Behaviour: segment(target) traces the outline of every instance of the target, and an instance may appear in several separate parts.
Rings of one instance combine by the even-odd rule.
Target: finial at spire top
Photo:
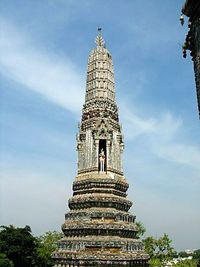
[[[102,32],[101,34],[102,28],[100,27],[98,27],[97,31],[98,29],[98,36],[96,38],[95,43],[98,45],[96,46],[103,47],[105,43],[105,42],[102,36]]]

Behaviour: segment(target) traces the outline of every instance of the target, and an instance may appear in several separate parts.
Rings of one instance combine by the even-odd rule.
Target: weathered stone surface
[[[73,194],[68,203],[70,210],[65,216],[65,221],[62,227],[65,237],[58,242],[58,249],[54,252],[55,266],[119,266],[147,266],[148,255],[144,251],[142,242],[136,238],[137,230],[135,222],[135,216],[128,212],[133,203],[127,199],[128,183],[123,175],[122,160],[122,155],[124,146],[121,128],[119,123],[118,110],[115,100],[115,94],[114,73],[113,69],[112,58],[109,52],[104,46],[104,40],[100,33],[96,40],[97,47],[93,49],[89,57],[88,64],[87,82],[85,103],[83,107],[82,119],[77,137],[78,163],[78,173],[73,184]]]

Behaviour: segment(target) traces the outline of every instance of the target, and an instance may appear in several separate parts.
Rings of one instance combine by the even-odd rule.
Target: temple
[[[149,257],[144,251],[143,245],[137,236],[137,227],[135,223],[135,216],[128,212],[133,203],[127,199],[127,190],[129,185],[123,174],[122,157],[124,146],[123,136],[121,127],[119,123],[118,108],[116,103],[115,94],[114,72],[111,53],[105,48],[105,43],[99,28],[99,33],[96,39],[96,46],[89,55],[88,64],[85,101],[82,111],[82,117],[77,136],[78,166],[78,170],[77,175],[73,184],[73,195],[69,200],[69,207],[70,211],[65,215],[65,221],[61,228],[65,236],[58,243],[58,249],[54,252],[53,257],[55,261],[55,267],[79,266],[82,267],[89,266],[93,267],[106,266],[114,266],[118,267],[127,266],[148,266],[147,262]]]

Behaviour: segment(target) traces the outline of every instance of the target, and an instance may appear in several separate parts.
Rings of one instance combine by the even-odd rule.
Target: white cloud
[[[62,59],[57,57],[53,54],[48,54],[36,47],[21,33],[14,27],[4,20],[1,20],[0,43],[0,72],[7,77],[23,85],[27,88],[35,92],[40,94],[47,99],[73,112],[79,111],[83,102],[84,84],[85,84],[82,80],[80,71],[68,60],[63,61]]]
[[[171,139],[176,132],[180,127],[182,123],[181,119],[177,119],[172,116],[169,112],[167,113],[157,115],[159,116],[143,117],[136,114],[138,113],[134,111],[130,106],[130,104],[124,103],[122,103],[121,108],[122,122],[123,120],[126,137],[129,139],[133,139],[141,135],[149,135],[150,137],[155,136],[159,136],[162,140],[166,140]]]
[[[125,137],[130,140],[137,138],[143,138],[143,142],[147,147],[147,151],[148,151],[165,160],[174,162],[178,164],[182,164],[196,169],[200,169],[200,148],[196,146],[186,143],[186,140],[182,141],[182,144],[178,139],[178,137],[181,136],[181,132],[183,124],[181,119],[173,117],[171,113],[166,113],[159,115],[155,117],[142,117],[138,115],[127,105],[122,105],[121,114],[125,132]]]
[[[170,161],[173,161],[180,164],[187,165],[193,168],[196,168],[200,170],[200,149],[197,147],[196,147],[189,145],[173,143],[162,146],[156,146],[155,144],[155,150],[158,156],[159,155],[161,157]]]

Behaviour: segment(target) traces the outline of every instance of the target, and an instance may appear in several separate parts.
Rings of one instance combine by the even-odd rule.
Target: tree
[[[184,251],[181,251],[178,253],[179,257],[184,258],[189,257],[187,256],[192,256],[192,253],[188,254],[188,253]]]
[[[146,237],[148,238],[144,239],[145,251],[149,254],[150,258],[149,264],[151,265],[149,266],[158,266],[158,267],[162,266],[168,261],[172,259],[174,255],[174,250],[171,246],[172,239],[171,241],[166,233],[163,236],[158,239],[156,239],[152,237]]]
[[[14,267],[14,265],[12,261],[8,259],[6,255],[2,253],[0,253],[0,267]]]
[[[12,226],[0,226],[0,267],[49,267],[53,266],[53,262],[51,258],[51,254],[56,248],[56,242],[62,238],[63,234],[55,231],[53,232],[48,232],[42,236],[38,237],[34,237],[31,232],[31,229],[28,225],[23,228],[16,228]]]
[[[51,257],[52,256],[52,252],[56,249],[56,242],[63,237],[63,234],[59,232],[54,231],[52,232],[48,231],[50,232],[47,232],[43,235],[37,238],[38,244],[37,250],[38,258],[39,259],[37,265],[38,266],[46,267],[50,267],[53,266],[53,261]]]
[[[141,238],[144,234],[146,231],[146,229],[143,223],[139,221],[140,222],[136,222],[137,230],[136,238]]]
[[[12,266],[11,263],[13,262],[15,267],[25,267],[29,266],[30,267],[34,266],[33,261],[35,256],[36,248],[36,239],[32,236],[31,232],[31,228],[28,226],[23,227],[25,228],[15,228],[15,227],[11,225],[9,226],[1,226],[0,229],[0,253],[2,253],[6,255],[4,259],[0,259],[6,261],[6,258],[10,260],[10,266]],[[5,263],[9,266],[9,263]]]
[[[195,259],[200,262],[200,249],[196,249],[198,250],[195,250],[193,255],[192,255],[194,259]]]
[[[149,261],[149,265],[153,267],[163,267],[163,264],[160,259],[156,258],[151,258]]]
[[[189,259],[185,259],[187,260],[182,260],[182,261],[171,266],[174,267],[197,267],[196,261],[192,259],[191,260]]]

